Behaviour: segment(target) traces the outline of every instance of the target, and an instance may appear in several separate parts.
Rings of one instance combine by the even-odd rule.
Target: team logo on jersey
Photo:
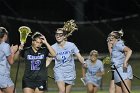
[[[29,60],[42,59],[44,58],[44,54],[40,55],[36,55],[38,56],[31,55],[27,55],[27,59]]]
[[[66,55],[71,53],[71,51],[65,51],[57,53],[57,55]]]

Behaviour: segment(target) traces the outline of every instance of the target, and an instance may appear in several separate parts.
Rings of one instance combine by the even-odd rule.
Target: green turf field
[[[80,62],[76,61],[75,64],[76,62],[77,79],[76,77],[75,85],[73,86],[73,92],[71,92],[74,93],[86,93],[86,89],[84,85],[83,87],[82,81],[81,83],[80,79],[82,76],[81,70],[81,66]],[[104,90],[97,92],[100,93],[108,93],[107,89],[108,91],[109,82],[111,78],[111,73],[107,73],[107,72],[110,68],[110,66],[109,65],[105,65],[105,75],[103,76],[102,85],[102,89]],[[24,71],[24,62],[21,62],[20,64],[18,77],[17,82],[17,87],[16,85],[17,91],[17,93],[20,93],[22,89],[21,88],[21,84],[22,78]],[[139,71],[140,64],[140,59],[134,59],[136,58],[132,59],[129,62],[131,65],[133,69],[134,74],[138,76],[139,78],[140,76],[139,72],[140,70]],[[132,82],[132,93],[140,93],[140,80],[139,80],[135,78],[134,78]],[[52,92],[50,91],[57,90],[57,87],[53,79],[49,78],[48,79],[48,88],[51,89],[48,93],[55,93],[57,92]],[[11,72],[11,76],[14,82],[15,79],[17,67],[17,63],[15,63],[12,67]],[[48,75],[53,77],[53,68],[54,62],[51,62],[53,63],[49,66],[48,71]],[[78,92],[74,92],[74,91],[76,91]],[[81,91],[82,89],[82,92]]]

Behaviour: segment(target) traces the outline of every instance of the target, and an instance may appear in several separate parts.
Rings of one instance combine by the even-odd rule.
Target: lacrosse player
[[[74,59],[74,55],[76,55],[78,59],[81,63],[82,65],[86,64],[84,63],[84,59],[81,55],[78,48],[77,47],[74,43],[67,41],[67,37],[70,35],[68,34],[75,30],[75,23],[74,25],[73,20],[69,20],[71,21],[68,21],[68,24],[66,23],[63,28],[59,28],[57,29],[55,34],[56,42],[56,43],[52,45],[53,48],[56,52],[56,57],[53,59],[55,59],[54,74],[55,80],[57,84],[59,91],[59,93],[70,93],[72,86],[73,84],[74,86],[74,82],[76,78],[76,73]],[[52,60],[52,58],[49,58],[47,62],[46,66],[48,66]]]
[[[87,87],[87,93],[97,93],[98,87],[100,86],[101,82],[102,75],[104,75],[104,67],[102,61],[101,62],[98,58],[98,51],[94,50],[93,50],[90,52],[89,59],[85,61],[87,66],[83,69],[83,78],[85,82],[85,84]]]
[[[107,42],[108,40],[108,46],[111,57],[111,60],[112,68],[116,70],[114,70],[114,76],[113,74],[114,80],[113,82],[113,80],[111,81],[112,83],[111,82],[112,86],[114,81],[116,86],[115,89],[115,93],[129,93],[128,91],[132,90],[131,89],[131,81],[133,77],[132,70],[131,66],[128,63],[129,58],[131,57],[132,51],[129,47],[125,46],[125,45],[121,38],[123,35],[123,31],[121,30],[119,31],[113,31],[109,34],[108,38]],[[120,73],[120,77],[119,75]],[[111,91],[111,88],[110,89]]]

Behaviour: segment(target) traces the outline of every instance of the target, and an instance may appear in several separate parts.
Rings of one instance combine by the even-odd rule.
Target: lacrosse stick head
[[[110,56],[107,56],[103,58],[103,64],[111,64],[111,60]]]
[[[26,26],[21,26],[18,30],[20,33],[20,40],[21,44],[27,43],[26,42],[26,40],[29,34],[32,33],[30,28]]]

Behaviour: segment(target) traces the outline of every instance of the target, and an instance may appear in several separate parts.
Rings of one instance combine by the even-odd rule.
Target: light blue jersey
[[[11,54],[10,45],[8,43],[2,42],[0,45],[0,88],[4,88],[9,87],[14,85],[14,84],[10,77],[10,67],[11,67],[7,59],[7,57]]]
[[[56,43],[53,45],[52,46],[53,48],[56,52],[55,62],[54,71],[55,80],[58,81],[64,81],[66,83],[70,84],[74,84],[74,81],[76,77],[75,66],[74,59],[73,55],[79,53],[79,51],[75,44],[71,42],[66,42],[63,48],[61,47]]]
[[[111,56],[111,64],[115,65],[117,67],[123,66],[122,65],[125,59],[125,52],[124,54],[123,49],[127,46],[125,46],[123,41],[121,40],[120,40],[113,46]]]
[[[10,75],[10,66],[9,62],[8,62],[6,57],[7,57],[11,54],[10,45],[8,43],[2,42],[0,45],[0,74],[3,75]]]
[[[87,67],[85,79],[85,83],[88,84],[86,83],[91,83],[96,86],[98,87],[100,85],[101,81],[101,78],[103,77],[96,76],[96,73],[101,72],[105,71],[104,70],[104,67],[102,62],[101,61],[97,59],[96,63],[95,64],[91,63],[91,60],[86,60]]]

